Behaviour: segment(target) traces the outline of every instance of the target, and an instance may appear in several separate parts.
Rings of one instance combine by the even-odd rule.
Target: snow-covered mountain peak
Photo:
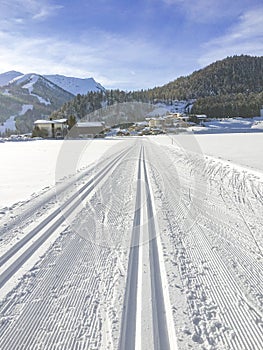
[[[14,83],[18,85],[25,83],[23,82],[35,81],[35,82],[37,81],[39,76],[37,74],[33,73],[29,73],[27,74],[23,74],[19,76],[18,76],[13,79],[9,81],[9,84],[13,84]]]
[[[36,73],[32,73],[24,74],[19,72],[13,71],[0,74],[0,87],[14,84],[22,86],[22,87],[31,89],[36,82],[40,79],[44,83],[50,87],[54,88],[56,86],[74,95],[80,94],[82,95],[92,91],[94,92],[101,91],[105,91],[104,87],[92,78],[81,78],[69,77],[57,74],[53,75],[40,75]]]
[[[96,92],[99,91],[105,91],[105,88],[94,80],[93,78],[81,78],[69,77],[61,75],[45,75],[44,77],[46,78],[63,89],[73,94],[73,95],[82,94],[82,95],[92,91]]]
[[[10,71],[0,74],[0,87],[3,86],[7,85],[8,83],[17,77],[22,76],[23,74],[23,73],[12,70],[13,71]]]

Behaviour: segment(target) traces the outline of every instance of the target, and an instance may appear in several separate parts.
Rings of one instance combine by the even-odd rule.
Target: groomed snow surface
[[[122,349],[146,349],[261,350],[263,341],[262,276],[263,243],[262,232],[263,193],[262,134],[174,135],[152,137],[117,138],[108,140],[54,141],[41,140],[27,143],[0,143],[1,160],[0,271],[0,349]]]

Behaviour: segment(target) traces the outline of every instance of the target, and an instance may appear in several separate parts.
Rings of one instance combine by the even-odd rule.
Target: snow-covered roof
[[[195,116],[199,119],[207,118],[208,117],[204,114],[200,114],[202,115],[197,115]]]
[[[34,124],[51,124],[53,123],[49,120],[38,120],[34,121]]]
[[[65,118],[61,118],[63,119],[52,120],[53,123],[63,123],[67,122],[67,119]]]
[[[67,119],[65,118],[61,118],[63,119],[51,120],[37,120],[33,123],[36,124],[63,124],[67,122]]]
[[[99,127],[104,126],[104,123],[100,122],[79,122],[75,125],[78,127]]]

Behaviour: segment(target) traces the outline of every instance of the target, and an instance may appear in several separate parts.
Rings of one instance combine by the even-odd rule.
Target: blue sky
[[[148,0],[63,0],[0,0],[0,73],[11,70],[17,70],[24,73],[35,72],[41,74],[60,74],[85,78],[91,76],[107,88],[134,89],[148,88],[164,84],[180,76],[189,74],[217,60],[233,55],[246,54],[259,56],[263,55],[263,7],[262,0]]]

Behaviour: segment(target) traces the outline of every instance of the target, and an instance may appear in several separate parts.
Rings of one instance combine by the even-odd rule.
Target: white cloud
[[[167,5],[172,7],[176,7],[182,10],[184,14],[188,17],[190,21],[198,22],[203,23],[216,21],[220,19],[230,17],[239,14],[242,8],[244,10],[251,7],[254,0],[237,0],[233,1],[225,0],[194,0],[161,0]]]
[[[59,9],[63,8],[63,6],[51,3],[51,0],[43,0],[39,1],[35,0],[14,0],[10,1],[2,0],[0,3],[0,21],[1,19],[0,27],[4,28],[7,24],[9,28],[16,24],[20,23],[24,23],[24,22],[32,19],[35,20],[42,20],[47,18],[55,14]]]
[[[237,24],[233,25],[228,31],[227,33],[204,44],[202,48],[206,51],[199,60],[200,65],[204,66],[219,59],[234,55],[245,54],[259,56],[263,55],[263,24],[262,20],[263,16],[263,7],[247,12],[240,16]]]
[[[54,37],[45,38],[41,37],[31,37],[3,32],[0,33],[0,66],[2,71],[17,70],[24,73],[35,72],[41,74],[63,74],[72,76],[85,77],[93,76],[98,81],[107,87],[130,89],[145,88],[164,83],[179,74],[171,68],[171,61],[176,67],[176,62],[180,62],[181,58],[171,49],[167,48],[164,50],[159,43],[156,44],[143,39],[118,35],[113,35],[100,31],[84,33],[77,42],[67,40]]]

